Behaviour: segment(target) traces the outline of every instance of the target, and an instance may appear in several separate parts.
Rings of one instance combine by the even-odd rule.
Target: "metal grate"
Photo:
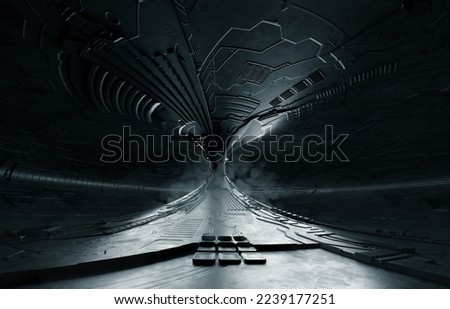
[[[263,66],[259,64],[251,63],[246,63],[241,74],[240,79],[244,81],[247,81],[259,84],[263,83],[268,77],[272,72],[272,69],[268,67]]]
[[[284,100],[286,100],[290,98],[294,95],[294,92],[292,90],[288,89],[288,90],[281,94],[280,97]]]
[[[294,90],[298,92],[300,92],[304,90],[308,87],[308,84],[304,81],[303,80],[301,81],[295,85],[293,87]]]
[[[346,90],[346,86],[344,85],[339,85],[339,86],[328,89],[317,94],[316,93],[316,98],[319,99],[325,99],[325,98],[333,96],[343,92]]]
[[[278,97],[276,98],[272,101],[269,103],[273,106],[277,106],[283,101]]]
[[[394,61],[392,62],[386,63],[379,66],[360,73],[354,75],[350,77],[350,85],[354,85],[358,84],[384,76],[395,73],[398,69],[399,61]]]
[[[319,70],[313,73],[307,78],[310,83],[313,84],[317,83],[325,79],[325,76],[323,72]]]

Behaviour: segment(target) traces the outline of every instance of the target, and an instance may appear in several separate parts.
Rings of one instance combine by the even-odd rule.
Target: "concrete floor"
[[[448,283],[448,267],[420,254],[411,254],[400,248],[422,248],[417,243],[397,244],[391,239],[370,239],[366,236],[354,239],[349,235],[290,218],[263,207],[255,207],[254,202],[227,183],[219,170],[214,175],[206,195],[196,208],[189,210],[182,210],[153,222],[108,235],[98,235],[94,237],[87,233],[76,234],[79,239],[52,239],[21,244],[25,251],[21,255],[2,261],[3,271],[21,271],[29,269],[42,270],[49,268],[91,263],[91,272],[76,271],[68,276],[55,278],[51,281],[37,271],[35,281],[24,281],[21,286],[32,283],[29,288],[309,288],[439,288],[444,287],[431,281]],[[154,252],[179,246],[198,243],[204,235],[222,235],[245,236],[267,258],[267,265],[256,265],[218,266],[202,267],[193,265],[192,258],[194,253],[188,251],[166,257],[164,261],[156,258],[139,264],[130,264],[126,257]],[[97,269],[109,260],[117,259],[114,268]],[[363,261],[390,269],[396,269],[404,274],[397,273],[357,261]],[[46,254],[30,254],[32,248],[42,248]],[[406,274],[418,274],[430,280],[423,280]],[[424,251],[435,250],[434,246]]]
[[[188,288],[192,289],[215,288],[239,289],[260,288],[290,288],[294,289],[327,288],[332,289],[339,288],[395,288],[446,288],[438,284],[371,266],[319,249],[309,249],[286,252],[264,252],[263,254],[267,259],[267,265],[248,265],[244,264],[225,266],[197,266],[193,267],[190,255],[142,267],[82,278],[44,283],[38,285],[28,286],[28,288],[60,288],[64,289],[81,288],[154,288],[177,289]]]

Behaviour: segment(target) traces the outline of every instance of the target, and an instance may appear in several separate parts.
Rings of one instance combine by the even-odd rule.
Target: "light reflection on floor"
[[[228,266],[224,267],[217,265],[210,267],[194,267],[190,255],[142,267],[100,275],[77,279],[46,283],[29,287],[34,288],[178,288],[190,288],[194,289],[203,288],[290,288],[294,289],[307,288],[443,288],[444,286],[371,266],[318,249],[283,252],[263,252],[267,260],[267,265],[251,265],[241,264],[237,266]]]

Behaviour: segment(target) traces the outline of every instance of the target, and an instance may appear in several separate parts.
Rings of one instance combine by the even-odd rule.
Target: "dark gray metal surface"
[[[449,125],[450,55],[449,51],[450,7],[449,0],[329,0],[235,0],[140,0],[118,1],[92,0],[0,0],[0,277],[2,286],[35,286],[60,287],[384,287],[437,287],[433,282],[449,286],[450,262]],[[263,136],[271,128],[277,135],[291,134],[298,145],[307,134],[321,134],[326,125],[334,125],[336,132],[350,135],[345,150],[351,162],[322,162],[254,160],[253,164],[236,161],[227,163],[228,178],[219,164],[178,162],[173,155],[200,146],[210,155],[203,139],[208,132],[227,137]],[[124,134],[124,125],[132,128],[131,162],[106,163],[100,159],[104,150],[101,145],[104,136]],[[156,137],[150,149],[171,154],[172,161],[139,163],[143,147],[136,135]],[[185,143],[168,150],[161,142],[175,131],[188,134]],[[247,237],[247,246],[232,239],[208,244],[204,237]],[[261,265],[252,265],[245,250],[262,254]],[[192,259],[197,252],[199,263],[215,263],[210,268],[193,265]],[[219,263],[241,263],[220,268]],[[160,278],[148,280],[146,276],[153,273]],[[263,272],[267,280],[255,279]],[[243,149],[235,149],[236,158]]]

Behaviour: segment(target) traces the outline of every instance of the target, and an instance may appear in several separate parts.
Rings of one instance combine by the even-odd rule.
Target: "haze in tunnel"
[[[227,1],[217,0],[132,0],[128,1],[82,0],[0,0],[0,271],[0,286],[13,287],[103,287],[108,279],[125,288],[130,277],[129,286],[207,287],[215,279],[213,286],[251,288],[255,273],[264,273],[294,287],[446,287],[450,285],[449,138],[450,56],[449,52],[450,4],[449,0],[344,0],[326,1],[304,0]],[[309,263],[301,270],[313,276],[325,265],[333,270],[301,285],[288,265],[299,265],[304,258]],[[349,283],[359,269],[368,275],[353,285]],[[134,275],[141,270],[157,277],[155,282]],[[347,269],[341,281],[330,280],[331,274]],[[178,285],[170,283],[171,274],[185,283]],[[248,279],[239,281],[237,272]]]

